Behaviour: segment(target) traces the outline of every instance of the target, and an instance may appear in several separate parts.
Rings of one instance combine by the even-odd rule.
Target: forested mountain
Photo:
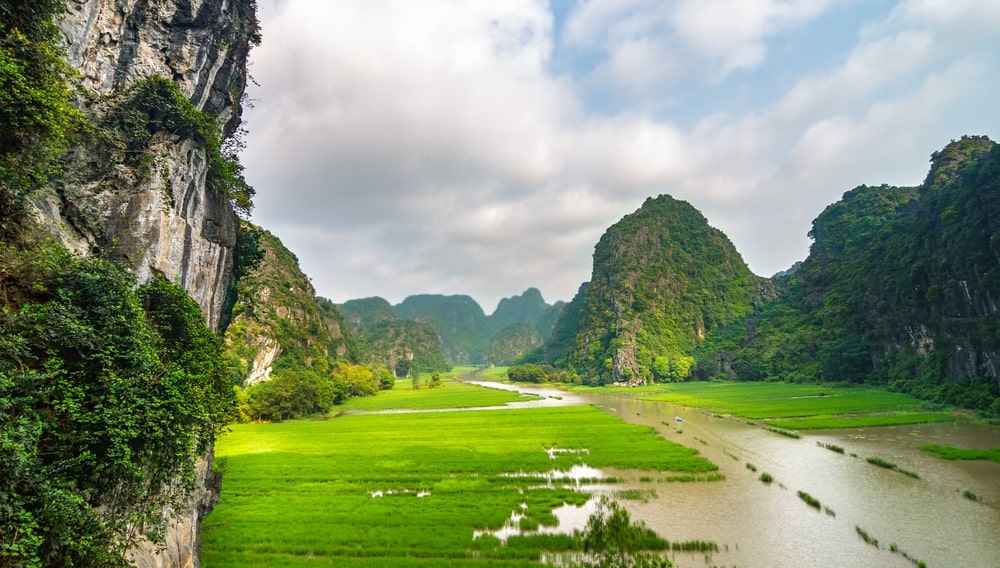
[[[563,312],[563,320],[545,351],[564,360],[578,372],[599,382],[662,380],[685,377],[692,363],[691,352],[707,333],[747,316],[761,300],[767,287],[763,280],[753,275],[726,236],[710,226],[702,215],[688,203],[665,195],[647,200],[642,207],[608,229],[595,248],[592,279],[578,297]]]
[[[780,301],[738,325],[710,337],[698,355],[698,375],[705,377],[717,376],[728,366],[737,379],[750,380],[814,380],[879,383],[927,399],[1000,412],[1000,147],[985,137],[964,137],[932,155],[930,172],[918,188],[858,186],[817,217],[810,234],[814,240],[809,256],[794,273],[781,277],[786,290]]]
[[[474,299],[465,295],[443,295],[425,294],[409,296],[394,307],[401,318],[428,324],[433,328],[440,338],[445,359],[452,364],[483,364],[489,341],[493,334],[493,329],[482,309]]]
[[[480,305],[468,295],[439,295],[429,294],[409,296],[396,306],[379,297],[348,300],[339,306],[345,320],[358,335],[362,360],[389,365],[392,369],[400,359],[411,358],[420,372],[440,370],[442,360],[448,364],[497,364],[499,360],[513,362],[539,345],[550,333],[564,305],[562,301],[550,306],[536,288],[528,288],[523,294],[501,299],[493,315],[486,316]],[[428,329],[439,339],[436,346],[429,341]],[[535,333],[518,328],[517,324],[528,324]],[[383,350],[390,344],[394,346],[391,355]]]
[[[336,359],[357,359],[349,329],[342,325],[342,317],[332,304],[317,297],[308,277],[300,269],[297,257],[282,244],[280,240],[268,231],[246,223],[245,232],[256,235],[257,246],[262,256],[256,267],[239,277],[236,283],[237,300],[232,310],[233,316],[225,335],[227,350],[238,374],[236,381],[249,386],[269,378],[272,370],[295,372],[311,370],[321,374],[328,373]]]
[[[366,333],[383,323],[401,319],[398,313],[388,301],[380,297],[371,297],[360,299],[352,299],[338,306],[339,311],[343,314],[345,320],[352,329],[360,333]]]
[[[814,240],[807,259],[770,280],[753,276],[726,237],[710,227],[691,205],[665,196],[647,200],[643,207],[609,229],[595,247],[593,277],[564,309],[549,340],[528,359],[532,362],[549,362],[576,372],[582,382],[702,379],[817,381],[882,384],[930,400],[1000,413],[1000,147],[985,137],[964,137],[932,155],[930,171],[921,187],[859,186],[818,215],[809,234]]]
[[[359,358],[369,364],[384,365],[398,377],[410,376],[412,372],[431,372],[444,370],[448,368],[442,349],[442,343],[435,329],[429,323],[402,319],[393,306],[383,298],[371,297],[351,300],[339,305],[345,320],[357,335]]]
[[[448,370],[450,366],[445,360],[441,347],[441,343],[434,329],[428,324],[416,321],[399,319],[392,321],[385,321],[376,325],[361,335],[359,343],[362,360],[367,364],[384,366],[391,370],[395,376],[400,378],[410,376],[414,373],[423,373]]]
[[[515,363],[523,356],[530,353],[541,345],[543,341],[535,326],[525,323],[512,323],[499,331],[491,338],[486,355],[486,364],[491,365],[509,365]]]

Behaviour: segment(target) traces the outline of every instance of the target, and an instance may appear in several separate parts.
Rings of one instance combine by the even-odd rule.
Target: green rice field
[[[1000,463],[1000,448],[974,449],[963,449],[950,446],[932,445],[923,445],[920,449],[948,460],[979,460],[992,461]]]
[[[216,454],[226,472],[219,504],[205,521],[202,539],[202,562],[209,568],[260,566],[536,566],[543,551],[577,551],[582,543],[574,536],[530,534],[502,541],[491,535],[472,538],[477,529],[501,529],[515,511],[526,515],[521,527],[549,526],[557,522],[551,511],[564,504],[581,505],[590,497],[571,480],[552,480],[544,474],[582,464],[595,468],[700,474],[718,469],[691,449],[663,439],[652,428],[628,424],[591,406],[551,408],[392,414],[350,414],[323,421],[237,425],[216,444]],[[417,391],[446,405],[446,388]],[[572,451],[547,453],[552,448]],[[400,404],[412,404],[402,396]]]
[[[770,424],[785,429],[821,429],[866,427],[949,421],[957,420],[954,415],[943,412],[926,412],[921,410],[923,402],[908,395],[890,392],[870,387],[834,387],[821,385],[780,383],[693,382],[662,385],[658,391],[643,393],[641,400],[666,402],[703,409],[716,414],[730,414],[752,419],[768,419]]]
[[[409,379],[396,381],[396,386],[392,390],[381,391],[374,396],[351,398],[343,405],[336,407],[335,411],[345,412],[358,411],[372,411],[398,409],[408,409],[419,410],[449,408],[467,408],[497,406],[502,406],[509,403],[537,399],[537,396],[516,394],[516,392],[485,388],[447,379],[459,374],[454,372],[443,381],[440,387],[433,388],[422,387],[418,390],[414,390]]]

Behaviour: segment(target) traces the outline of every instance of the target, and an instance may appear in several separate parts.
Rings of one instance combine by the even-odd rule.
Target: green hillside
[[[711,336],[699,354],[698,373],[707,378],[728,370],[741,380],[829,381],[882,384],[933,401],[1000,412],[1000,306],[997,301],[1000,279],[1000,148],[986,137],[964,137],[932,155],[930,171],[921,187],[862,186],[851,190],[817,217],[813,224],[811,254],[794,273],[782,278],[786,291],[781,300],[745,322]]]
[[[689,203],[665,195],[648,199],[639,210],[625,217],[609,229],[595,247],[592,278],[582,298],[579,328],[566,361],[583,375],[602,383],[621,381],[676,380],[685,378],[691,363],[690,354],[706,334],[749,315],[761,298],[765,288],[760,278],[753,275],[727,237],[720,231],[709,226],[704,217]]]

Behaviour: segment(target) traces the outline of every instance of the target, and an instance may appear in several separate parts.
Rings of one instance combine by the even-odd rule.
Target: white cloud
[[[691,202],[730,237],[758,273],[770,274],[805,256],[809,223],[823,208],[858,183],[913,183],[923,178],[929,153],[964,133],[998,134],[1000,120],[992,95],[1000,86],[1000,59],[992,30],[1000,29],[998,9],[985,3],[907,2],[858,28],[857,44],[833,66],[799,78],[787,92],[747,112],[722,105],[687,116],[688,130],[649,112],[668,103],[670,92],[659,87],[679,81],[696,85],[753,74],[767,55],[769,38],[821,19],[831,7],[824,1],[749,0],[725,5],[717,1],[583,1],[566,22],[561,48],[606,53],[607,59],[587,77],[552,74],[550,67],[556,33],[547,2],[345,1],[261,2],[264,44],[253,53],[257,106],[248,116],[247,174],[258,191],[256,220],[276,233],[296,252],[320,293],[338,301],[378,294],[396,303],[412,293],[469,293],[490,311],[498,299],[538,286],[549,301],[569,299],[589,273],[592,248],[606,228],[654,194],[668,193]],[[616,107],[589,108],[586,88],[598,80],[619,96]]]

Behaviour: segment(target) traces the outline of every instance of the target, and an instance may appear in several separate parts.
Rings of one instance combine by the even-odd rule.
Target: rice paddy
[[[217,443],[216,452],[227,468],[220,503],[205,521],[202,539],[202,561],[209,567],[342,565],[347,566],[535,566],[543,553],[580,550],[580,539],[571,535],[546,535],[529,532],[556,524],[555,509],[581,506],[591,497],[579,486],[608,467],[704,480],[721,479],[716,466],[698,455],[698,451],[663,439],[651,427],[630,425],[591,406],[397,414],[347,414],[329,420],[237,425]],[[476,531],[498,530],[510,521],[513,511],[519,512],[519,528],[530,533],[501,540],[488,535],[475,539]],[[479,388],[445,382],[446,387],[417,391],[441,404],[451,404],[447,388],[479,397],[470,390]],[[402,389],[385,393],[398,404],[416,404]],[[509,393],[479,389],[492,395]]]
[[[921,410],[923,402],[910,396],[869,387],[837,387],[809,384],[713,382],[694,382],[663,385],[646,391],[641,400],[665,402],[703,409],[713,414],[729,414],[756,420],[767,419],[770,426],[785,430],[852,428],[951,421],[957,420],[954,415],[943,412],[926,412]]]
[[[339,412],[397,410],[401,409],[420,410],[454,408],[471,408],[497,406],[502,406],[512,402],[519,402],[533,400],[539,397],[531,395],[522,395],[516,392],[485,388],[444,378],[441,387],[413,389],[411,379],[399,380],[393,389],[379,392],[374,396],[351,398],[343,405],[336,408]]]
[[[948,460],[986,460],[1000,463],[1000,448],[980,449],[962,449],[949,446],[933,445],[923,445],[920,449]]]

